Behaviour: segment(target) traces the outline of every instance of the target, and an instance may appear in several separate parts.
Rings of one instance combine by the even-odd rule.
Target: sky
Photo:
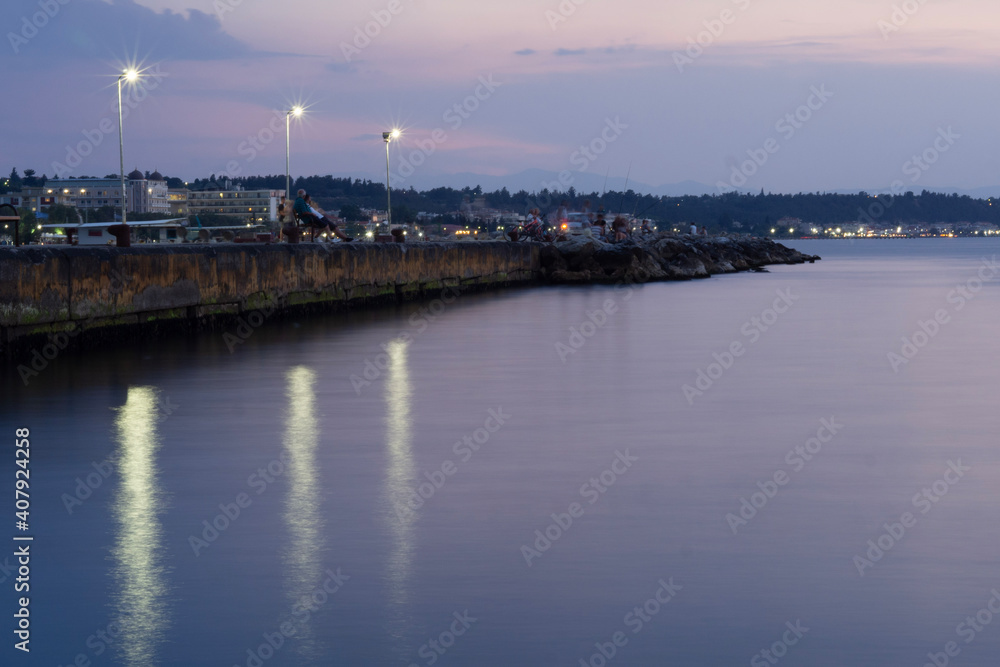
[[[995,119],[1000,77],[1000,5],[994,0],[511,0],[496,3],[465,0],[281,0],[3,0],[0,62],[9,98],[0,114],[0,168],[31,168],[50,176],[108,175],[119,170],[116,82],[122,68],[135,63],[145,71],[137,89],[125,89],[125,169],[155,170],[187,180],[214,175],[284,174],[286,111],[297,103],[306,106],[306,114],[290,123],[292,175],[328,174],[385,180],[384,130],[401,127],[404,134],[389,147],[392,187],[474,186],[479,176],[531,190],[562,183],[582,187],[610,178],[650,187],[693,181],[712,189],[781,192],[941,188],[973,189],[1000,185],[1000,126]]]

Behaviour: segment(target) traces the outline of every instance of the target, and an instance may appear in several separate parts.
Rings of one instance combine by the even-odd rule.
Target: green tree
[[[48,207],[47,211],[49,224],[54,224],[77,223],[79,220],[76,208],[69,206],[55,204]]]
[[[16,192],[21,190],[23,186],[23,182],[16,168],[12,168],[11,174],[7,180],[8,181],[7,186],[9,191]]]
[[[340,206],[339,217],[349,222],[360,222],[369,220],[369,216],[364,213],[358,205],[348,203]]]
[[[40,233],[37,229],[38,222],[34,212],[26,209],[21,209],[19,213],[21,219],[19,224],[20,242],[23,244],[32,242],[39,238]]]
[[[411,224],[416,222],[417,218],[417,212],[405,205],[394,205],[392,208],[392,220],[393,224]]]

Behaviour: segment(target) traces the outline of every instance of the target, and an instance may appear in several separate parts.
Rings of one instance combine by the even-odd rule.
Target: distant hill
[[[421,191],[444,187],[458,190],[480,186],[484,192],[498,191],[505,188],[511,192],[521,191],[537,192],[558,181],[559,172],[540,169],[527,169],[513,174],[498,176],[468,172],[449,174],[425,174],[418,170],[413,176],[401,182],[393,181],[393,189],[413,187]],[[654,186],[634,179],[628,179],[627,188],[637,193],[663,197],[699,196],[720,194],[716,187],[692,180]],[[605,175],[587,172],[582,173],[570,170],[573,180],[571,184],[577,192],[621,191],[626,189],[626,178],[619,174]],[[944,194],[956,194],[977,199],[1000,198],[1000,186],[989,186],[970,189],[954,187],[914,187],[913,191],[919,192],[925,189],[930,192]],[[886,185],[876,187],[843,188],[819,191],[824,194],[855,195],[862,191],[874,194],[886,191]],[[384,184],[385,173],[333,173],[334,178],[358,178]],[[759,188],[755,190],[736,190],[741,194],[757,195],[761,192]],[[809,194],[776,192],[775,195]]]

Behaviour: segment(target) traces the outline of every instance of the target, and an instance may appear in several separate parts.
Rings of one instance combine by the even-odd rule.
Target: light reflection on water
[[[409,582],[414,545],[413,534],[417,515],[407,506],[407,496],[415,474],[415,468],[411,446],[412,433],[411,414],[412,389],[409,376],[408,361],[409,342],[394,340],[387,345],[388,365],[385,388],[388,467],[385,480],[385,491],[388,502],[388,510],[384,513],[393,539],[385,576],[389,598],[398,615],[402,613],[400,608],[409,602]]]
[[[122,632],[120,645],[122,664],[138,667],[147,667],[158,663],[157,649],[169,628],[169,619],[166,609],[167,571],[163,563],[163,532],[159,517],[165,510],[165,499],[159,485],[156,456],[159,445],[157,423],[160,417],[157,401],[157,390],[152,387],[129,387],[126,404],[119,409],[115,425],[116,438],[119,445],[117,462],[121,483],[111,508],[116,526],[115,543],[112,549],[113,568],[115,619]]]
[[[288,401],[284,447],[289,460],[286,473],[289,481],[284,516],[291,538],[284,556],[289,604],[293,611],[313,605],[310,598],[321,582],[322,563],[321,548],[321,532],[323,523],[319,508],[319,487],[316,454],[318,442],[318,427],[315,411],[315,395],[316,373],[307,367],[300,366],[292,369],[287,373],[286,397]],[[299,640],[295,644],[298,653],[304,659],[318,660],[311,618],[298,625],[297,632]]]

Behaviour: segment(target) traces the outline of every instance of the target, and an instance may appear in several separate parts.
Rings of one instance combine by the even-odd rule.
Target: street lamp
[[[387,229],[391,231],[391,193],[390,178],[389,155],[389,145],[392,139],[397,139],[401,133],[397,128],[387,132],[383,132],[383,137],[386,147],[387,193]],[[377,224],[376,226],[376,235],[377,233]]]
[[[300,117],[304,110],[301,106],[295,106],[286,113],[286,199],[291,198],[290,185],[290,116]]]
[[[122,225],[127,226],[126,203],[125,175],[124,168],[123,131],[122,96],[122,83],[123,79],[130,83],[136,81],[139,75],[135,69],[129,69],[124,71],[117,79],[117,85],[119,120],[120,156],[121,194],[122,198],[121,203],[121,209]]]

